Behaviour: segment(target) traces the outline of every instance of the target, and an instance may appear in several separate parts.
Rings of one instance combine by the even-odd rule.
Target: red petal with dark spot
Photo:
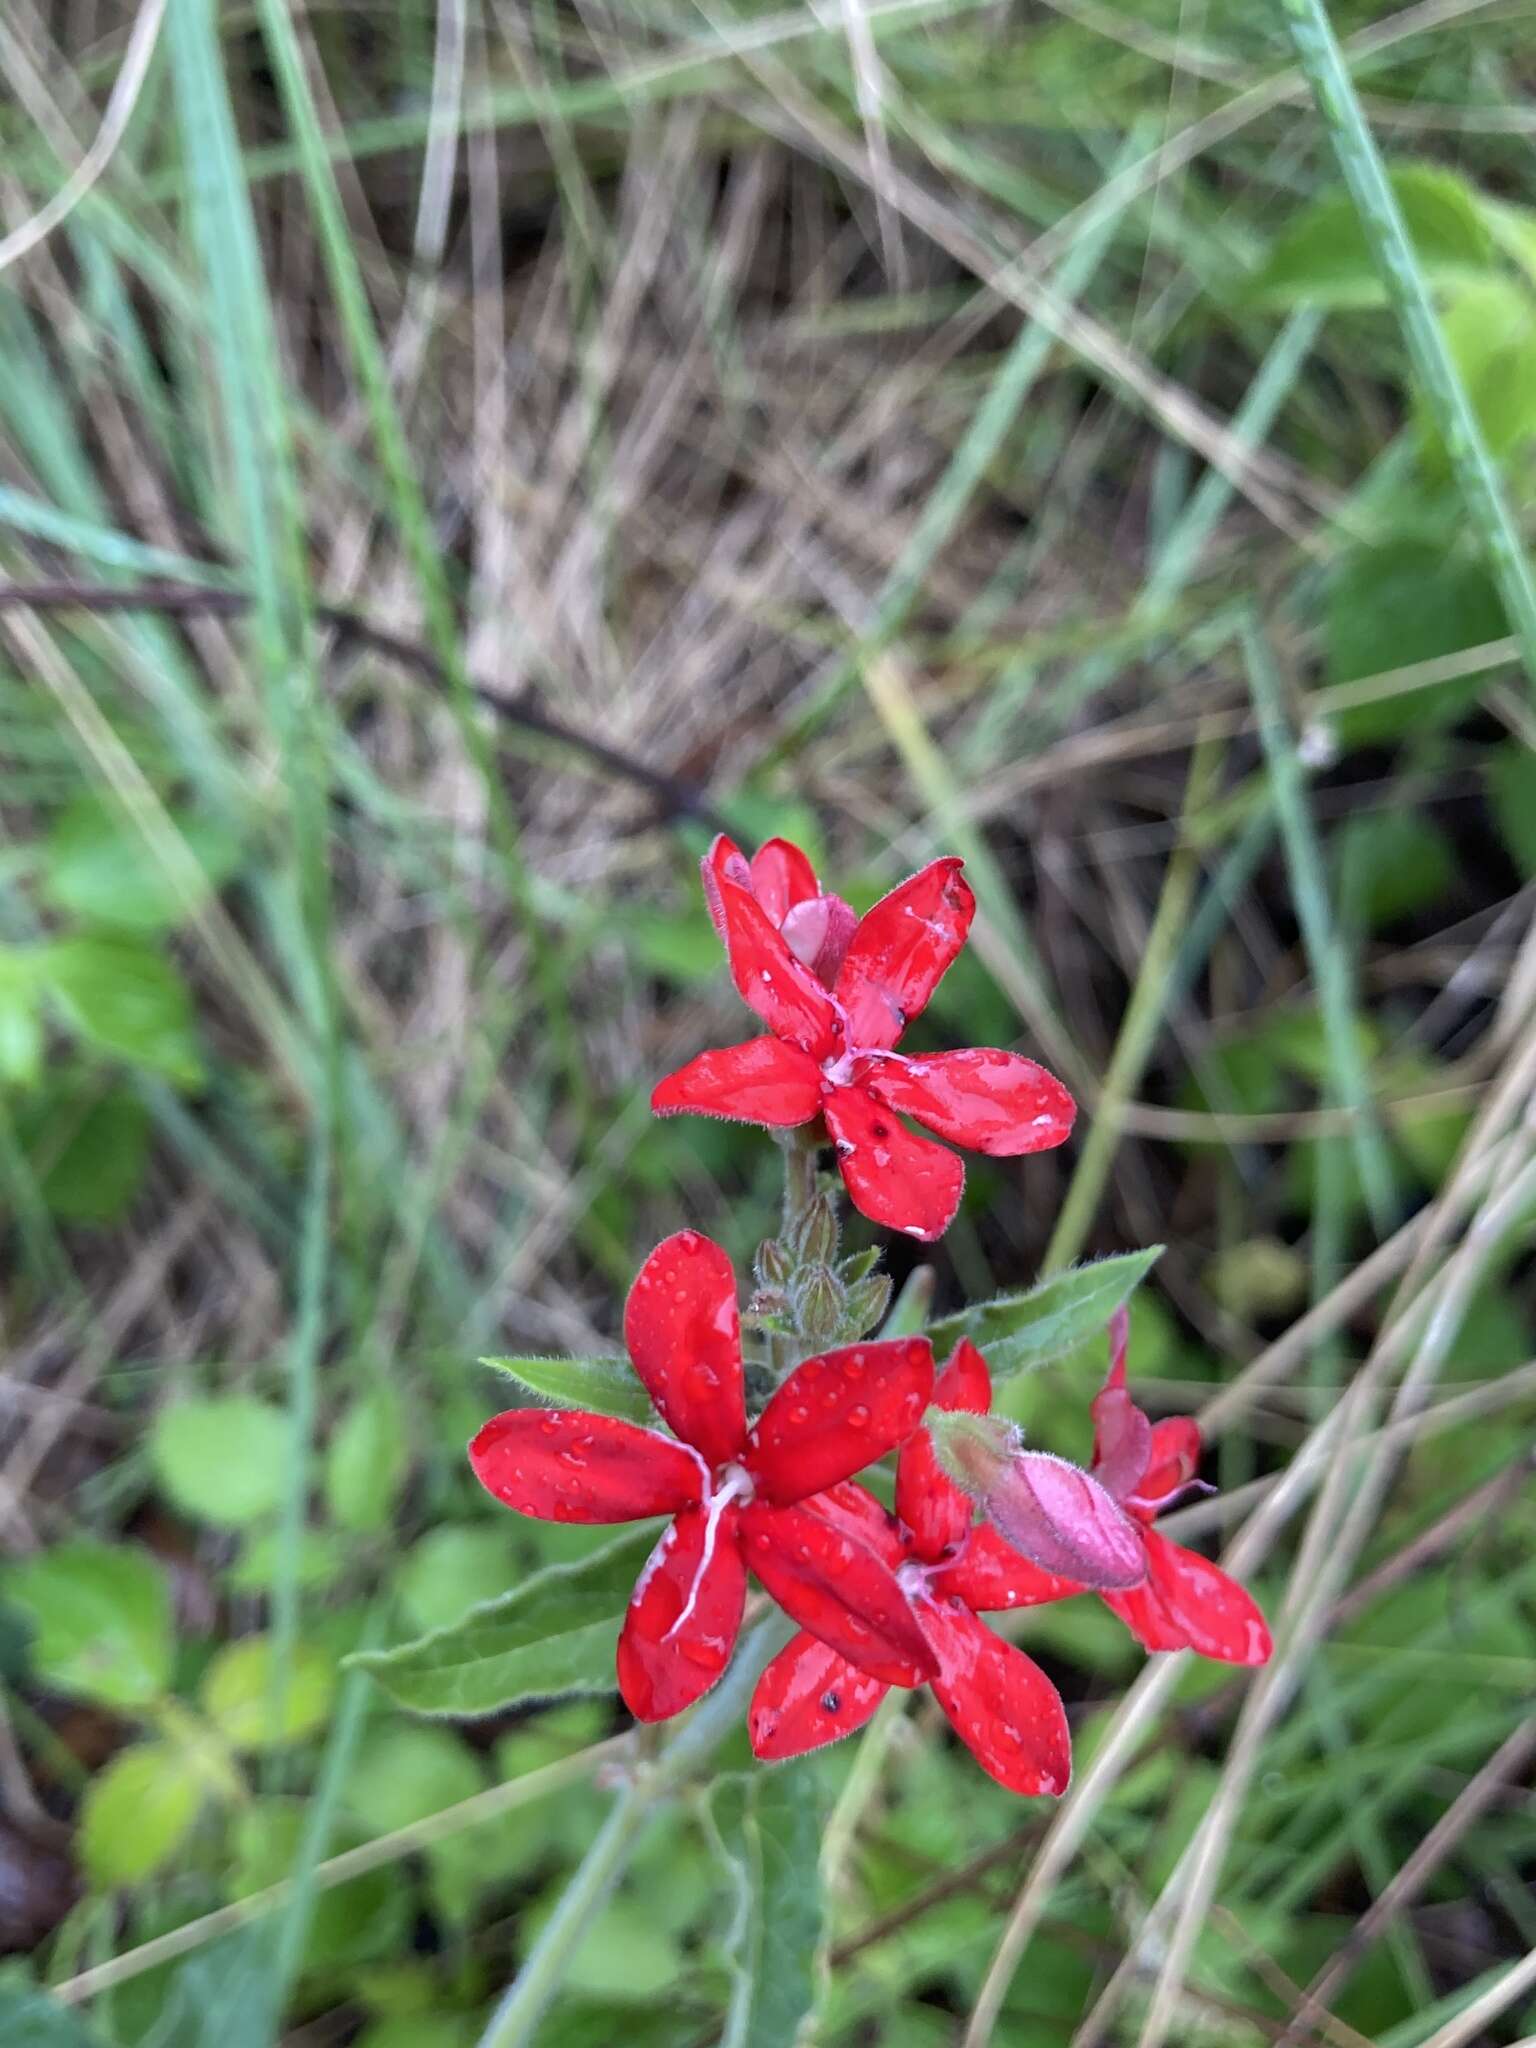
[[[715,886],[733,981],[744,1001],[759,1015],[772,1033],[822,1060],[834,1051],[839,1035],[839,1020],[830,994],[812,970],[791,954],[787,944],[749,889],[717,876]]]
[[[631,1289],[625,1308],[625,1338],[636,1372],[656,1406],[677,1436],[695,1447],[712,1467],[741,1454],[746,1434],[739,1314],[734,1271],[726,1252],[700,1233],[687,1229],[663,1241],[647,1258]]]
[[[939,1468],[928,1431],[919,1429],[902,1448],[898,1461],[896,1480],[896,1511],[911,1534],[913,1551],[920,1558],[931,1563],[962,1541],[972,1522],[973,1503]],[[934,1386],[931,1404],[943,1410],[986,1414],[991,1400],[990,1376],[981,1352],[967,1339],[962,1339]]]
[[[636,1584],[619,1639],[616,1662],[619,1688],[628,1708],[640,1721],[661,1721],[685,1710],[714,1685],[727,1665],[739,1631],[745,1596],[746,1572],[740,1549],[737,1508],[724,1509],[711,1532],[707,1510],[701,1507],[681,1512],[660,1538]]]
[[[801,849],[786,840],[777,837],[767,841],[750,863],[750,886],[773,926],[781,928],[790,910],[798,904],[817,898],[819,890],[816,876],[808,858]]]
[[[1024,1558],[984,1523],[972,1530],[964,1549],[955,1560],[934,1574],[930,1584],[935,1598],[958,1598],[975,1611],[998,1611],[1043,1604],[1085,1592],[1086,1588],[1072,1580],[1044,1570]]]
[[[773,1507],[759,1501],[742,1512],[741,1526],[748,1565],[776,1602],[801,1626],[871,1676],[893,1684],[914,1685],[932,1675],[937,1665],[894,1573],[864,1544],[803,1506]]]
[[[744,1462],[764,1499],[781,1504],[797,1502],[838,1484],[900,1444],[916,1427],[933,1389],[932,1347],[926,1338],[914,1337],[844,1346],[803,1362],[784,1381],[749,1434]]]
[[[764,1036],[730,1047],[705,1051],[665,1078],[652,1090],[651,1109],[660,1115],[690,1112],[777,1128],[791,1128],[807,1122],[820,1111],[822,1070],[810,1055],[774,1037]]]
[[[469,1460],[478,1479],[497,1500],[523,1514],[559,1522],[614,1523],[677,1511],[701,1501],[709,1477],[697,1455],[670,1438],[619,1419],[582,1411],[527,1408],[504,1412],[488,1421],[469,1445]]]
[[[870,1220],[927,1242],[941,1236],[955,1217],[964,1187],[964,1164],[942,1146],[908,1132],[895,1115],[860,1087],[831,1090],[822,1105],[836,1148],[839,1169],[854,1205]]]
[[[1017,1156],[1054,1148],[1070,1135],[1077,1110],[1073,1096],[1048,1071],[1028,1059],[1005,1051],[971,1048],[908,1059],[900,1056],[870,1063],[859,1079],[878,1099],[951,1142],[993,1156]]]
[[[921,1013],[962,946],[974,915],[975,898],[961,874],[962,861],[949,857],[935,861],[885,896],[862,918],[849,943],[836,984],[836,994],[848,1018],[848,1045],[858,1050],[888,1050],[896,1044],[906,1023]]]
[[[1212,1562],[1151,1530],[1145,1535],[1149,1572],[1147,1585],[1127,1594],[1104,1594],[1104,1598],[1148,1650],[1190,1648],[1207,1657],[1242,1665],[1261,1665],[1272,1653],[1272,1638],[1262,1614],[1246,1589]]]
[[[815,1750],[852,1733],[867,1722],[890,1687],[862,1671],[804,1631],[771,1661],[755,1689],[748,1713],[748,1727],[753,1753],[763,1761],[781,1761]]]
[[[954,1729],[985,1771],[1005,1787],[1024,1796],[1059,1795],[1066,1790],[1071,1774],[1070,1733],[1061,1699],[1045,1673],[1020,1651],[994,1634],[964,1608],[927,1600],[919,1608],[923,1627],[941,1667],[932,1687]]]

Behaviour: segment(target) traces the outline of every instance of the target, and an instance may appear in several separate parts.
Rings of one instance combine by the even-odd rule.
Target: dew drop
[[[848,1426],[856,1430],[861,1430],[868,1426],[870,1419],[870,1409],[865,1405],[861,1403],[855,1405],[849,1410],[847,1418]]]

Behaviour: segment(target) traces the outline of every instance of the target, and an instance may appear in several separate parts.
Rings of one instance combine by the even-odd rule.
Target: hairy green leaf
[[[480,1362],[509,1378],[538,1401],[565,1408],[579,1408],[644,1424],[655,1420],[650,1399],[628,1360],[620,1358],[588,1358],[486,1357]]]
[[[1070,1269],[1045,1280],[1026,1292],[967,1308],[930,1326],[929,1332],[940,1362],[958,1341],[967,1337],[983,1351],[994,1381],[1051,1363],[1103,1331],[1114,1311],[1126,1300],[1162,1252],[1162,1245],[1118,1255]]]
[[[793,2048],[803,2021],[816,2002],[816,1952],[821,1937],[823,1905],[818,1863],[822,1824],[821,1806],[814,1770],[802,1762],[724,1784],[716,1800],[717,1844],[732,1874],[738,1895],[731,1942],[732,1994],[722,2048]]]
[[[472,1609],[462,1619],[413,1642],[385,1651],[359,1653],[347,1661],[367,1671],[398,1703],[417,1712],[458,1716],[484,1715],[525,1700],[613,1690],[613,1660],[618,1624],[657,1534],[654,1523],[630,1531],[578,1563],[547,1568],[502,1597]]]

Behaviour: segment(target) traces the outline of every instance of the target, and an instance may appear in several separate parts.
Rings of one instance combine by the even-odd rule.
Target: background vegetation
[[[1536,1221],[1536,615],[1522,549],[1536,436],[1535,39],[1527,6],[1454,0],[1333,9],[1358,96],[1324,79],[1316,10],[1215,0],[845,0],[841,9],[637,0],[382,0],[368,6],[11,0],[0,15],[0,1122],[7,1371],[0,1389],[0,1947],[0,2038],[62,2048],[468,2045],[602,1819],[622,1716],[601,1697],[466,1722],[415,1719],[341,1658],[419,1632],[589,1539],[498,1513],[470,1481],[462,1446],[504,1394],[480,1353],[613,1350],[621,1295],[646,1248],[686,1220],[746,1258],[772,1221],[777,1157],[757,1135],[646,1114],[651,1079],[739,1025],[692,867],[716,822],[799,837],[860,904],[938,849],[964,853],[984,914],[925,1029],[1046,1058],[1085,1104],[1075,1145],[1026,1164],[980,1161],[934,1274],[941,1309],[1085,1253],[1169,1243],[1136,1307],[1132,1362],[1149,1405],[1204,1411],[1223,1492],[1181,1519],[1225,1546],[1279,1623],[1278,1660],[1257,1680],[1140,1657],[1094,1601],[1020,1618],[1072,1709],[1079,1777],[1061,1809],[1010,1801],[957,1754],[925,1700],[807,1765],[832,1816],[820,1857],[764,1774],[685,1794],[655,1824],[539,2037],[552,2048],[787,2042],[749,1990],[816,1965],[826,2044],[1142,2043],[1449,2048],[1536,2036],[1532,1221]],[[1030,1431],[1080,1456],[1096,1355],[1020,1383]],[[1404,235],[1372,200],[1362,118],[1390,166]]]

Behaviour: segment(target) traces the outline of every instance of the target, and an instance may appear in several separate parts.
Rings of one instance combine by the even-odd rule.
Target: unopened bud
[[[845,1284],[850,1286],[872,1274],[881,1254],[876,1246],[864,1250],[840,1261],[836,1269],[839,1277]]]
[[[800,1275],[793,1290],[792,1305],[799,1333],[807,1340],[814,1343],[826,1342],[836,1334],[844,1318],[845,1300],[843,1291],[834,1274],[824,1265],[812,1265]]]
[[[792,1259],[787,1249],[778,1239],[770,1238],[760,1242],[754,1262],[757,1278],[764,1289],[783,1287],[789,1280],[792,1270]]]
[[[839,1232],[836,1211],[831,1199],[826,1194],[819,1194],[809,1204],[800,1220],[795,1234],[796,1248],[805,1263],[825,1266],[833,1259],[837,1250]]]
[[[892,1286],[890,1277],[883,1273],[873,1273],[849,1286],[846,1291],[842,1334],[851,1342],[875,1329],[884,1318],[891,1298]]]

